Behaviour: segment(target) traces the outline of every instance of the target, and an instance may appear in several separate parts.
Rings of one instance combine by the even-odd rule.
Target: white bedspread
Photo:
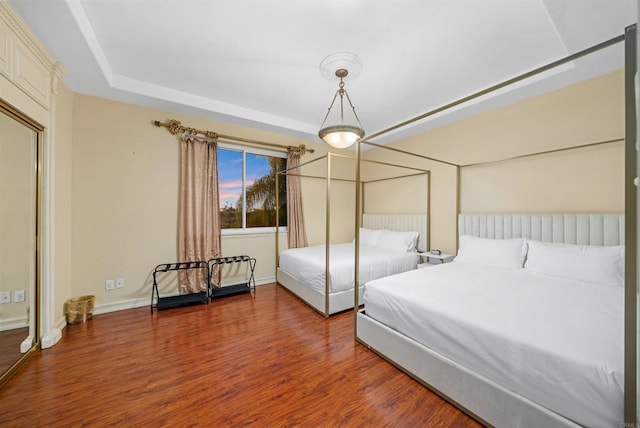
[[[315,289],[324,293],[325,289],[325,245],[284,250],[280,255],[280,268],[293,277]],[[419,256],[415,253],[406,253],[390,251],[376,247],[361,245],[360,250],[360,262],[359,281],[361,285],[368,281],[381,277],[395,274],[416,268]],[[334,244],[330,246],[330,271],[329,292],[335,292],[353,289],[354,273],[354,247],[352,243]]]
[[[404,334],[444,356],[581,425],[592,427],[617,427],[623,420],[623,314],[624,290],[620,287],[603,286],[530,274],[524,270],[504,270],[453,262],[376,280],[365,284],[364,302],[367,315]]]

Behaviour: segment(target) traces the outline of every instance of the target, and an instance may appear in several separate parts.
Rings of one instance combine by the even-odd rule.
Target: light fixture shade
[[[318,134],[320,138],[332,147],[340,149],[346,148],[352,145],[359,139],[363,138],[365,133],[347,91],[344,87],[344,80],[349,74],[349,68],[353,68],[346,63],[352,62],[351,66],[355,67],[356,71],[359,72],[361,68],[361,61],[356,55],[347,53],[332,54],[323,61],[320,66],[321,72],[327,77],[329,67],[340,64],[339,68],[335,69],[335,75],[339,80],[339,86],[330,104],[319,131]],[[339,121],[339,125],[324,126],[327,121],[336,102],[337,99],[339,103]],[[349,125],[345,124],[344,115],[344,99],[345,97],[354,117],[359,126]],[[347,123],[354,123],[350,121]]]
[[[336,125],[323,128],[318,133],[319,137],[332,147],[340,149],[348,147],[355,143],[358,139],[363,137],[365,133],[363,129],[352,125]]]

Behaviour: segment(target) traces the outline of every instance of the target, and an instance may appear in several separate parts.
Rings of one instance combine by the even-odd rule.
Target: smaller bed
[[[353,286],[354,282],[354,267],[355,249],[352,243],[333,244],[328,247],[324,245],[285,250],[280,254],[277,272],[277,281],[312,307],[326,316],[353,308],[354,304]],[[364,282],[417,268],[420,258],[417,250],[424,251],[426,246],[426,214],[364,214],[363,219],[363,228],[360,233],[360,268],[359,273],[360,293]],[[329,276],[328,281],[326,274],[326,251],[329,251]]]

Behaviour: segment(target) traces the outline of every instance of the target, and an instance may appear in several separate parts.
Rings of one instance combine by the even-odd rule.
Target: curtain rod
[[[213,131],[205,130],[201,130],[194,128],[183,126],[179,120],[171,119],[166,122],[154,121],[153,124],[158,127],[165,127],[173,136],[181,133],[194,134],[202,134],[208,138],[230,140],[253,145],[272,147],[298,153],[303,156],[306,153],[314,153],[315,149],[308,148],[303,144],[296,146],[289,146],[261,141],[231,136],[217,133]]]

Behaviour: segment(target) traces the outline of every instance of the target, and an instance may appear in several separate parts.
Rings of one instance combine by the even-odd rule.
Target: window
[[[263,232],[265,228],[275,228],[276,200],[275,192],[276,172],[286,169],[286,156],[282,154],[252,149],[232,148],[219,144],[217,154],[219,185],[219,201],[221,216],[221,227],[228,232],[237,231]],[[286,176],[279,176],[279,226],[287,226],[286,197]]]

